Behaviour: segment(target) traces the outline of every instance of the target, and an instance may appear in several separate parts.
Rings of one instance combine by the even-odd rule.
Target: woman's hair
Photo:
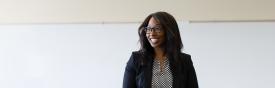
[[[154,48],[152,47],[147,39],[145,29],[144,31],[144,27],[147,27],[149,22],[149,21],[152,17],[159,22],[164,33],[164,37],[165,37],[163,42],[161,46],[161,47],[164,51],[164,54],[167,55],[168,58],[172,58],[177,61],[178,57],[179,58],[181,51],[182,47],[183,49],[183,45],[182,43],[178,26],[176,21],[174,17],[168,13],[166,12],[155,12],[146,17],[146,18],[142,24],[140,26],[138,30],[140,46],[140,50],[138,51],[142,52],[143,55],[148,55],[152,57],[154,56]],[[145,57],[144,59],[146,59]]]

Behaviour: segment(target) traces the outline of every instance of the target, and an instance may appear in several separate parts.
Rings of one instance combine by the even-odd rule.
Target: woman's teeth
[[[157,39],[151,39],[152,42],[155,43],[159,40]]]

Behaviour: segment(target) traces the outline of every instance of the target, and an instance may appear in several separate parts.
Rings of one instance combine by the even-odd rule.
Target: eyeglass
[[[148,33],[154,32],[159,33],[163,31],[161,27],[162,26],[151,27],[147,26],[149,27],[144,27],[145,32]]]

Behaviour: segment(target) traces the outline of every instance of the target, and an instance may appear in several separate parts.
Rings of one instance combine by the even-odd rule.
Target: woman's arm
[[[127,63],[124,74],[123,83],[123,88],[136,88],[136,78],[135,80],[136,76],[135,78],[136,74],[136,71],[134,65],[135,67],[135,62],[133,52],[128,62]]]
[[[187,77],[188,77],[187,84],[187,88],[198,88],[197,76],[196,75],[195,69],[193,65],[193,63],[191,59],[191,57],[192,56],[188,55],[188,68]]]

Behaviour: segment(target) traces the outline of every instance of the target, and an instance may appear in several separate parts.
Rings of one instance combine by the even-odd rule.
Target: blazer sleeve
[[[198,88],[198,83],[196,74],[195,69],[193,65],[193,63],[190,55],[187,55],[187,60],[188,64],[186,65],[188,65],[187,72],[187,85],[188,87],[186,88]]]
[[[130,57],[130,58],[127,63],[124,74],[123,83],[123,88],[136,88],[136,81],[135,77],[136,79],[135,75],[136,77],[135,62],[135,58],[133,52],[131,56]]]

